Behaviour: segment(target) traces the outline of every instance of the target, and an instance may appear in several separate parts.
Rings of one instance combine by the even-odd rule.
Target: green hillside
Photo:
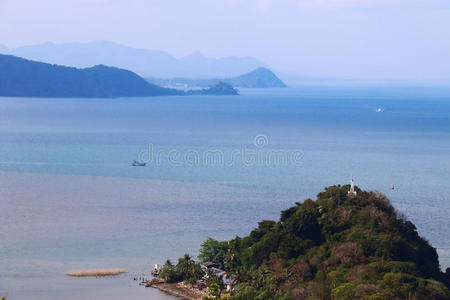
[[[330,186],[318,195],[316,200],[309,199],[281,212],[280,220],[276,222],[266,220],[259,222],[258,227],[247,236],[242,238],[238,237],[230,241],[220,242],[210,239],[202,245],[199,258],[223,263],[226,270],[237,282],[232,299],[381,299],[450,299],[450,293],[444,282],[448,284],[449,270],[444,274],[440,269],[436,250],[424,239],[418,235],[415,225],[395,210],[386,197],[378,192],[370,192],[359,190],[356,197],[348,197],[349,186]]]
[[[80,69],[32,61],[9,55],[0,55],[0,96],[21,97],[110,97],[133,96],[149,96],[172,95],[182,94],[182,92],[172,89],[163,88],[150,83],[131,71],[99,65],[90,68]]]

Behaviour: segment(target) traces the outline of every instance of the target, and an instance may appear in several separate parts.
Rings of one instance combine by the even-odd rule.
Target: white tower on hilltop
[[[351,178],[350,185],[350,190],[348,192],[348,196],[350,197],[354,197],[358,194],[357,193],[354,188],[354,180],[355,179]]]

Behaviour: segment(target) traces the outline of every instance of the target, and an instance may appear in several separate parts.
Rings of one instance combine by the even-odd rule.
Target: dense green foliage
[[[182,92],[172,89],[163,88],[150,83],[131,71],[99,65],[90,68],[80,69],[32,61],[9,55],[0,55],[0,96],[25,97],[109,97],[132,96],[149,96],[183,94]]]
[[[159,276],[171,283],[179,282],[184,281],[193,285],[196,281],[202,278],[203,274],[200,267],[200,264],[196,263],[189,254],[185,254],[183,258],[179,258],[178,263],[174,265],[168,260],[164,265]]]
[[[229,299],[229,295],[225,295],[224,297],[221,297],[221,289],[218,284],[214,283],[210,285],[209,286],[207,295],[202,296],[202,300],[225,300]]]
[[[200,253],[201,257],[222,262],[226,267],[228,273],[238,281],[233,299],[401,299],[450,299],[449,289],[442,283],[448,280],[449,270],[445,275],[440,271],[437,252],[428,242],[419,236],[414,225],[396,211],[385,196],[377,192],[369,192],[358,190],[357,197],[347,197],[349,186],[332,186],[319,193],[316,201],[309,199],[281,212],[280,221],[261,221],[248,237],[234,239],[227,242],[219,242],[209,239],[203,244]]]
[[[176,265],[172,264],[170,260],[167,260],[162,269],[159,275],[160,277],[170,283],[176,283],[184,281],[185,284],[189,284],[194,287],[200,281],[203,287],[208,287],[208,293],[201,299],[210,300],[227,300],[229,295],[222,296],[222,292],[225,287],[222,279],[209,270],[202,270],[200,264],[194,261],[189,254],[185,254],[183,257],[178,259],[178,263]],[[210,239],[207,241],[214,243],[221,243],[214,240]],[[219,249],[215,247],[214,249]]]
[[[204,262],[210,261],[213,262],[218,262],[222,264],[223,264],[224,261],[228,251],[228,242],[225,241],[223,242],[218,241],[211,238],[208,238],[205,242],[201,244],[200,254],[199,252],[198,258]]]

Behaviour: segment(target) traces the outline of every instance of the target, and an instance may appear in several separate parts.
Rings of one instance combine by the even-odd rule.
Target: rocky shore
[[[184,284],[184,282],[176,283],[167,283],[164,279],[154,278],[152,280],[148,280],[145,284],[145,287],[150,287],[155,288],[170,295],[178,297],[182,299],[191,300],[201,300],[203,292],[196,288],[189,285]]]

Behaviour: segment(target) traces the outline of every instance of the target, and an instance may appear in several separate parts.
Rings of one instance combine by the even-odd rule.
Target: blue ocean
[[[91,99],[0,98],[0,295],[8,295],[8,299],[173,299],[157,291],[140,287],[133,278],[147,275],[155,264],[180,257],[186,252],[196,255],[201,242],[207,238],[226,239],[245,235],[263,219],[278,219],[280,211],[305,198],[312,198],[327,185],[347,184],[352,177],[359,188],[384,192],[396,207],[411,220],[438,251],[442,269],[450,267],[450,88],[440,87],[377,86],[320,87],[305,86],[285,89],[240,89],[240,96],[184,96],[141,98]],[[126,268],[130,273],[113,278],[74,279],[64,275],[69,269]],[[146,166],[132,167],[132,160],[146,162]]]

